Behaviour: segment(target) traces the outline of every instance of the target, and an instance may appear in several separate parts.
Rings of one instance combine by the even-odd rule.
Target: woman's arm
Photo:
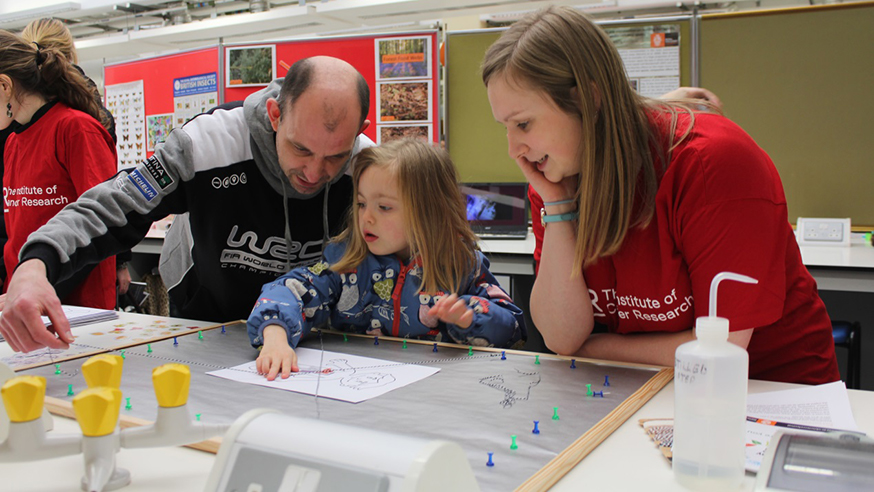
[[[581,272],[573,270],[572,266],[575,253],[576,233],[577,222],[573,221],[551,222],[545,229],[538,274],[533,287],[530,300],[530,310],[533,321],[542,335],[548,348],[558,354],[571,354],[577,351],[587,339],[594,326],[593,310],[591,300],[585,280]],[[557,210],[562,206],[547,207],[547,214],[557,214],[564,213],[568,210]]]
[[[667,366],[674,366],[676,348],[682,344],[695,339],[693,329],[672,333],[649,333],[624,335],[608,333],[591,335],[585,343],[575,354],[581,357]],[[747,348],[754,329],[748,329],[729,333],[729,341],[745,349]]]

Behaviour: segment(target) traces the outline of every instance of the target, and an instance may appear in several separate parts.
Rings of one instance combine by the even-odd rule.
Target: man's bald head
[[[332,131],[343,118],[356,100],[360,108],[359,126],[363,125],[369,112],[370,90],[364,78],[353,66],[343,60],[326,56],[317,56],[299,60],[292,65],[283,81],[278,100],[281,119],[286,107],[292,106],[307,90],[319,90],[322,96],[323,121],[327,129]]]

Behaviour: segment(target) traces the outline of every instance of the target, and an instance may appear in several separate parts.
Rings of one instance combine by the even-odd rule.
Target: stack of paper
[[[71,328],[105,321],[117,319],[118,315],[117,311],[76,306],[71,306],[65,305],[61,307],[70,324]],[[52,327],[51,322],[47,316],[41,316],[46,327]]]
[[[781,391],[749,394],[747,398],[747,421],[746,469],[753,472],[758,471],[771,438],[779,429],[803,432],[859,431],[852,413],[844,381]]]

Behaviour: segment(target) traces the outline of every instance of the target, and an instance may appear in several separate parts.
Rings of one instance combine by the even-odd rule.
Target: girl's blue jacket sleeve
[[[293,348],[297,347],[301,337],[305,335],[315,326],[324,325],[330,316],[332,307],[336,304],[339,291],[339,275],[329,269],[329,262],[334,262],[343,254],[342,247],[336,244],[330,244],[325,251],[325,257],[313,266],[296,268],[274,281],[264,285],[260,295],[247,321],[247,330],[252,346],[257,348],[263,345],[263,331],[266,326],[275,325],[283,327],[287,333],[289,345]]]

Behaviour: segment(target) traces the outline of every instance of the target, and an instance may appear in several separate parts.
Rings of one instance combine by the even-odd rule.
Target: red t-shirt
[[[696,114],[692,131],[673,152],[668,167],[658,186],[653,219],[646,228],[630,228],[620,250],[583,270],[592,301],[597,323],[604,324],[612,333],[677,332],[693,328],[696,317],[708,315],[709,291],[713,276],[726,270],[755,278],[760,282],[754,285],[727,281],[720,283],[716,314],[729,319],[731,331],[755,328],[748,347],[750,361],[749,378],[777,381],[816,384],[839,380],[830,320],[812,277],[803,264],[795,236],[788,221],[786,201],[779,175],[769,157],[743,130],[726,118],[711,114]],[[539,267],[543,236],[542,225],[534,220],[536,242],[535,259]],[[536,217],[542,207],[542,198],[529,186],[532,211]],[[680,114],[677,134],[678,138],[688,126],[691,117]],[[664,117],[658,115],[659,127],[666,131]]]
[[[5,221],[9,238],[4,249],[3,255],[8,279],[18,263],[19,251],[29,235],[58,213],[64,206],[75,201],[83,192],[114,175],[117,161],[113,143],[107,131],[92,117],[58,102],[23,129],[9,137],[4,152],[5,173],[4,177]],[[115,258],[110,258],[97,265],[83,282],[62,301],[66,304],[108,309],[112,309],[116,306],[115,272]]]

